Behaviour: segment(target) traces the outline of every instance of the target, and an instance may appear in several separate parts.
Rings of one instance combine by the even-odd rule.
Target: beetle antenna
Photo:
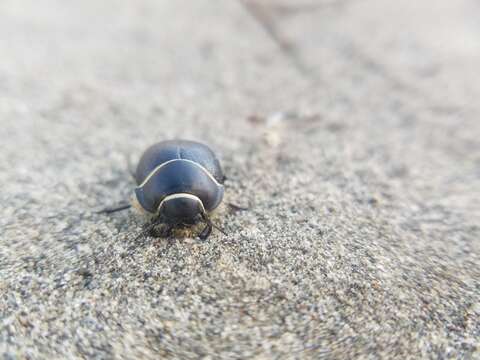
[[[226,236],[228,236],[228,234],[220,227],[212,222],[210,218],[206,212],[203,212],[202,215],[203,220],[207,223],[207,225],[216,229],[222,233]]]
[[[213,223],[210,224],[216,229],[222,233],[226,236],[228,236],[228,235],[222,228],[217,225]]]

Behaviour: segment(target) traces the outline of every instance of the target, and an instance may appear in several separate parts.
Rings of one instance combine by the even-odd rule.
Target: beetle
[[[134,191],[137,203],[144,211],[152,215],[152,220],[142,233],[146,232],[156,236],[168,236],[174,228],[181,226],[192,226],[202,221],[206,225],[198,236],[203,240],[208,238],[212,231],[213,227],[224,233],[220,228],[212,223],[209,214],[221,204],[224,194],[224,185],[225,177],[219,161],[215,154],[208,146],[198,142],[186,140],[167,140],[152,145],[142,154],[135,171],[134,176],[137,186]],[[130,208],[131,203],[114,208],[108,208],[99,212],[103,213],[111,213]],[[159,225],[163,225],[163,230],[159,233],[155,230]]]

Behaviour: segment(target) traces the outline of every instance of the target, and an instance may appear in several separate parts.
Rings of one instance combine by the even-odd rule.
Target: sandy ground
[[[8,0],[0,2],[0,352],[4,359],[27,358],[181,358],[259,358],[480,358],[480,241],[480,105],[480,40],[479,3],[473,0],[263,1],[259,3],[203,0],[189,1],[60,1]],[[145,220],[133,211],[102,217],[93,211],[129,198],[133,185],[127,169],[150,143],[169,138],[197,139],[209,144],[218,153],[227,174],[227,200],[251,207],[247,212],[218,211],[215,221],[228,231],[228,237],[216,232],[204,243],[192,238],[133,240]]]

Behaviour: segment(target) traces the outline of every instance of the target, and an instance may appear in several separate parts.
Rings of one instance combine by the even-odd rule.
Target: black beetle
[[[168,236],[173,229],[178,226],[190,226],[203,221],[206,225],[199,235],[200,239],[205,239],[211,234],[212,226],[224,232],[212,223],[208,214],[219,206],[222,201],[224,193],[224,175],[218,159],[209,147],[198,142],[183,140],[169,140],[152,145],[142,154],[134,175],[137,185],[135,189],[136,200],[142,209],[153,215],[153,220],[144,231],[159,236]],[[131,207],[131,205],[124,205],[116,208],[104,209],[102,213],[110,213]],[[155,233],[157,225],[164,225],[162,233]]]

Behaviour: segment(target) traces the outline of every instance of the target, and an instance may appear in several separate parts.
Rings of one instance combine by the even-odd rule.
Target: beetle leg
[[[205,227],[198,236],[201,240],[205,240],[210,236],[213,227],[211,222],[207,222],[206,226]]]
[[[109,214],[124,210],[128,209],[133,205],[129,204],[122,204],[115,207],[108,207],[106,208],[96,212],[98,214]]]
[[[201,217],[204,222],[206,225],[199,235],[197,236],[202,240],[206,240],[210,235],[212,231],[213,227],[213,225],[207,213],[203,212],[202,214],[201,212]]]

